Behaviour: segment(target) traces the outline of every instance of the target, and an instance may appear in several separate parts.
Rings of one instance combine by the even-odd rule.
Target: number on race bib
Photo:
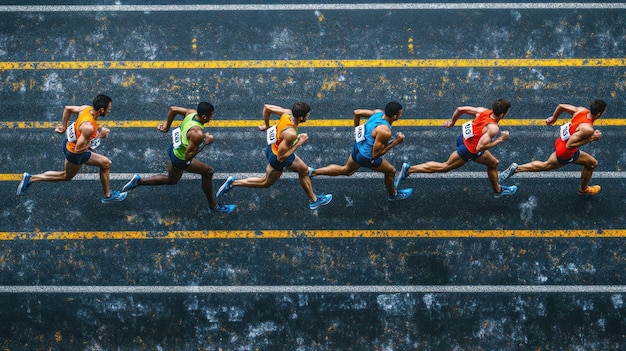
[[[90,147],[92,150],[97,148],[101,143],[101,139],[100,138],[96,138],[90,141]]]
[[[66,137],[69,142],[73,142],[77,141],[77,139],[75,131],[75,124],[73,123],[67,128],[66,133]]]
[[[462,125],[462,134],[464,139],[468,139],[474,136],[473,129],[473,123],[474,122],[471,121],[467,122]]]
[[[276,143],[277,139],[277,128],[276,126],[272,126],[266,130],[266,136],[267,144],[270,145]]]
[[[182,144],[182,135],[180,127],[179,127],[172,129],[172,139],[173,147],[176,148],[180,147]]]
[[[566,141],[571,137],[570,130],[571,122],[568,122],[560,127],[560,136],[561,140]]]
[[[365,124],[363,124],[356,127],[354,132],[355,134],[355,138],[356,142],[360,142],[364,140],[365,140]]]

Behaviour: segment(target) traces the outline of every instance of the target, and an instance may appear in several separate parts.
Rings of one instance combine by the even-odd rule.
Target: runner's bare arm
[[[480,139],[477,145],[476,150],[478,151],[482,151],[490,149],[508,139],[509,139],[509,131],[502,131],[499,137],[495,138],[499,131],[498,125],[494,123],[489,123],[485,128],[487,129]]]
[[[475,117],[487,109],[483,107],[465,106],[461,106],[456,108],[450,120],[445,121],[443,125],[447,128],[454,126],[460,117],[465,114],[470,114]]]
[[[81,112],[86,108],[90,106],[86,105],[78,106],[69,106],[69,105],[64,107],[64,109],[62,117],[62,124],[58,126],[55,130],[56,132],[61,134],[65,132],[66,131],[68,126],[69,120],[72,114],[77,114]]]
[[[200,147],[205,140],[205,135],[204,131],[200,128],[196,126],[189,128],[187,133],[187,137],[189,141],[185,154],[185,161],[189,160],[196,156],[199,151]]]
[[[599,130],[594,130],[593,125],[589,123],[581,123],[576,130],[567,141],[566,146],[569,148],[573,148],[581,146],[600,139],[602,135]]]
[[[87,151],[90,145],[90,140],[87,138],[94,132],[92,123],[82,123],[79,127],[80,133],[81,135],[77,138],[76,142],[75,153],[82,153]]]
[[[281,162],[289,157],[301,146],[305,144],[308,140],[308,134],[304,133],[297,135],[294,129],[288,128],[290,129],[285,129],[282,133],[282,141],[278,147],[277,159]]]
[[[189,114],[198,112],[195,110],[177,106],[170,106],[168,112],[167,119],[166,123],[160,123],[156,128],[162,132],[168,132],[176,116],[179,115],[187,116]]]
[[[563,104],[558,104],[553,113],[550,117],[546,118],[546,123],[547,125],[551,125],[555,123],[558,119],[561,114],[565,112],[570,113],[568,114],[573,115],[581,109],[581,107],[573,106],[575,105]]]
[[[275,114],[279,116],[280,116],[284,114],[290,114],[292,113],[290,109],[286,109],[282,107],[275,105],[265,104],[263,107],[262,116],[263,114],[264,124],[258,127],[260,131],[264,131],[268,129],[270,126],[270,118],[271,114]]]
[[[369,109],[357,109],[353,111],[353,117],[354,127],[358,127],[360,123],[360,119],[364,117],[368,117],[368,118],[375,113],[379,112],[383,112],[382,110],[378,109],[371,110]]]

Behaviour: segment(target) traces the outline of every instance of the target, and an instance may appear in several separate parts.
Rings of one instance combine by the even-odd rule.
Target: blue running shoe
[[[218,204],[213,208],[209,208],[209,213],[230,213],[234,211],[236,207],[236,205],[229,204],[227,205],[222,205]]]
[[[389,201],[395,201],[402,200],[406,199],[412,195],[413,190],[412,188],[408,188],[406,189],[396,190],[396,195],[392,197],[390,195],[388,198]]]
[[[401,181],[402,181],[408,177],[408,169],[410,168],[410,164],[408,163],[403,163],[400,173],[396,176],[394,183],[394,187],[397,189]]]
[[[229,176],[225,182],[221,185],[216,194],[216,198],[220,197],[221,196],[231,189],[232,187],[231,185],[235,179],[233,176]]]
[[[141,178],[139,174],[135,174],[131,180],[127,183],[124,186],[121,191],[123,192],[127,192],[137,187],[138,186],[138,182],[142,179]]]
[[[27,172],[23,172],[23,177],[19,184],[17,188],[17,192],[16,193],[18,196],[23,194],[28,187],[31,183],[30,182],[31,175]]]
[[[516,163],[512,163],[507,169],[500,173],[498,180],[499,183],[511,177],[515,172],[518,167],[518,164]]]
[[[494,194],[494,197],[498,198],[502,196],[510,195],[514,194],[517,190],[517,186],[507,186],[501,185],[501,192],[497,193]]]
[[[108,203],[116,201],[123,201],[127,196],[127,192],[111,191],[110,196],[105,198],[106,197],[101,198],[101,202],[104,203]]]
[[[310,202],[309,204],[310,210],[314,210],[331,202],[332,198],[332,194],[319,194],[321,195],[317,195],[317,200],[314,202]]]

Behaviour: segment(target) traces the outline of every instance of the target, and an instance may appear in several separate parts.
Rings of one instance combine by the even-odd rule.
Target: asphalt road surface
[[[626,342],[626,282],[625,153],[626,7],[623,3],[413,3],[381,2],[373,4],[232,2],[201,5],[185,1],[172,5],[156,1],[107,4],[73,0],[66,6],[5,1],[0,7],[0,198],[0,350],[543,350],[623,350]],[[112,159],[111,187],[119,190],[136,172],[144,176],[166,172],[169,135],[156,130],[171,105],[193,108],[202,100],[216,105],[215,118],[205,127],[216,139],[197,156],[215,169],[214,190],[231,174],[238,178],[264,174],[265,134],[258,131],[263,103],[289,107],[298,100],[312,104],[311,119],[299,127],[310,139],[297,153],[310,167],[345,163],[353,143],[352,111],[357,108],[383,108],[388,101],[400,101],[405,112],[393,128],[407,138],[384,157],[399,169],[403,162],[444,161],[453,150],[461,127],[441,127],[458,105],[489,106],[498,98],[510,99],[514,107],[501,125],[512,137],[492,150],[503,169],[511,163],[547,159],[559,130],[543,122],[560,102],[586,107],[594,98],[606,100],[609,109],[596,125],[603,137],[582,148],[600,161],[591,183],[603,187],[596,197],[579,197],[580,166],[570,165],[556,171],[515,175],[505,183],[519,186],[515,195],[494,199],[483,165],[472,163],[446,174],[411,175],[401,186],[414,188],[411,198],[389,203],[381,174],[362,169],[351,177],[313,177],[315,192],[333,193],[333,202],[312,212],[295,174],[287,172],[271,189],[235,188],[218,200],[238,206],[232,214],[210,213],[197,176],[187,174],[176,186],[138,187],[122,203],[102,204],[98,170],[88,166],[70,183],[37,183],[20,196],[14,194],[23,172],[37,173],[63,168],[62,136],[54,132],[65,105],[87,105],[99,92],[113,97],[113,111],[99,122],[112,130],[98,151]]]

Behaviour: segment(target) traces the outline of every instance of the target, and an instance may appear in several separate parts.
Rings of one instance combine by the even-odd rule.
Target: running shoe
[[[517,186],[513,185],[514,186],[507,186],[501,185],[501,190],[499,193],[495,193],[494,196],[494,197],[498,198],[502,196],[510,195],[514,194],[517,190]]]
[[[399,173],[396,177],[394,183],[394,187],[397,189],[401,181],[402,181],[408,177],[408,169],[410,168],[410,164],[408,163],[403,163],[403,164]]]
[[[413,190],[412,188],[408,188],[406,189],[396,190],[396,195],[392,197],[393,196],[389,196],[388,199],[390,201],[395,201],[402,200],[406,199],[412,195]]]
[[[127,183],[124,186],[121,191],[123,192],[127,192],[137,187],[138,186],[138,182],[142,179],[141,178],[139,174],[135,174],[131,180]]]
[[[27,172],[23,172],[23,177],[18,186],[16,194],[18,195],[22,195],[31,183],[30,182],[31,175]]]
[[[332,194],[319,194],[321,195],[317,195],[317,200],[314,202],[310,202],[309,204],[310,210],[314,210],[331,202],[332,198]]]
[[[221,196],[231,189],[232,187],[231,185],[235,179],[233,176],[229,176],[225,182],[221,185],[216,194],[216,198],[220,197]]]
[[[598,185],[591,185],[593,186],[589,186],[584,190],[579,190],[579,195],[596,195],[601,189],[602,188]]]
[[[230,213],[234,211],[236,207],[236,205],[228,204],[229,205],[225,205],[215,204],[217,205],[213,208],[209,208],[209,213]]]
[[[108,203],[116,201],[123,201],[127,196],[127,192],[111,191],[110,196],[105,198],[106,197],[101,198],[101,202],[104,203]]]
[[[498,180],[499,183],[511,177],[515,172],[518,167],[518,164],[516,163],[512,163],[507,169],[500,173]]]

